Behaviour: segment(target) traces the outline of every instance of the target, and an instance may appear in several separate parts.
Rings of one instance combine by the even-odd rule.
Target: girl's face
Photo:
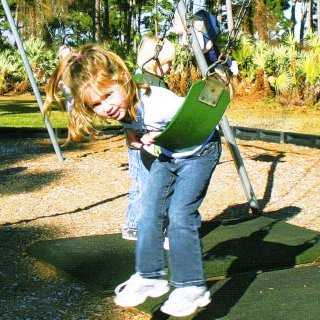
[[[86,90],[86,102],[89,107],[98,115],[103,118],[111,118],[118,121],[124,119],[127,114],[128,106],[126,100],[127,94],[124,87],[117,83],[116,83],[101,91],[91,87]]]

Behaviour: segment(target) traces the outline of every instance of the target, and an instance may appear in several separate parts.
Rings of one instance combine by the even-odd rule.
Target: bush
[[[26,70],[19,52],[17,49],[10,48],[0,53],[0,94],[5,94],[11,91],[20,94],[28,92],[31,90],[30,82]],[[48,80],[49,77],[54,71],[58,61],[56,50],[50,50],[45,47],[45,42],[39,39],[30,37],[24,44],[25,51],[38,86],[41,89]]]

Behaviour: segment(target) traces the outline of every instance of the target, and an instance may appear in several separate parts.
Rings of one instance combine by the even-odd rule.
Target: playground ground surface
[[[120,233],[128,200],[130,182],[125,142],[123,136],[117,131],[88,142],[63,148],[64,163],[59,162],[54,152],[49,139],[33,139],[1,140],[0,149],[0,288],[0,320],[15,319],[113,319],[117,320],[132,319],[151,319],[148,315],[132,310],[125,310],[114,305],[112,296],[102,295],[61,273],[50,265],[43,263],[27,254],[27,248],[37,241],[64,238]],[[246,141],[238,140],[238,145],[257,198],[265,215],[285,220],[289,223],[320,232],[320,200],[319,191],[320,173],[319,169],[320,149],[255,141]],[[203,221],[215,219],[227,220],[245,216],[248,211],[246,198],[228,148],[225,143],[221,160],[214,174],[205,200],[200,209]]]

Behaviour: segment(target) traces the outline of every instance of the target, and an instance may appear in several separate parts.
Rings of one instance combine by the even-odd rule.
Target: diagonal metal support
[[[19,51],[25,67],[30,82],[35,96],[40,110],[44,120],[45,125],[49,134],[51,140],[56,154],[59,160],[62,161],[64,160],[58,143],[52,127],[50,121],[44,115],[44,108],[42,98],[31,68],[28,60],[26,54],[25,50],[20,37],[16,26],[10,9],[6,0],[1,0],[6,16],[12,32]]]
[[[259,212],[260,210],[259,204],[256,198],[251,184],[240,153],[227,118],[225,114],[219,124],[222,131],[226,140],[231,154],[242,184],[251,210],[255,212]],[[208,68],[207,64],[193,28],[192,27],[187,31],[191,32],[192,40],[192,48],[198,65],[200,69],[203,77],[204,76]],[[181,0],[178,5],[177,10],[184,25],[186,29],[186,6],[185,1]]]

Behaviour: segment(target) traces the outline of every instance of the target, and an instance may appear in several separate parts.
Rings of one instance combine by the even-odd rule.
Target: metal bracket
[[[224,83],[213,78],[212,78],[207,81],[208,80],[205,80],[206,82],[203,89],[202,90],[198,99],[199,101],[207,104],[215,108],[221,96],[224,91],[226,86],[225,83]]]

